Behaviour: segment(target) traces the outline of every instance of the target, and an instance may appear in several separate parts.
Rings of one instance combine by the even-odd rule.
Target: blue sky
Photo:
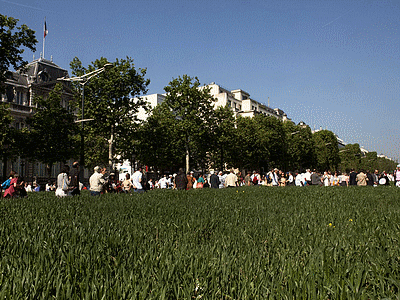
[[[0,0],[0,13],[16,18],[37,32],[38,43],[35,58],[39,57],[42,50],[43,25],[45,16],[49,33],[46,38],[45,57],[51,59],[61,67],[69,70],[69,62],[76,56],[86,65],[103,56],[114,62],[116,58],[133,57],[136,68],[147,68],[147,76],[151,81],[148,93],[163,93],[163,89],[171,79],[185,74],[198,77],[202,84],[215,82],[228,89],[242,89],[249,93],[253,99],[266,104],[270,97],[270,107],[283,109],[296,123],[303,121],[315,128],[329,129],[348,143],[358,143],[366,149],[400,159],[400,114],[399,98],[400,90],[400,0],[327,0],[215,1],[163,1],[155,0],[139,1],[71,0],[67,1],[55,0]],[[31,62],[34,53],[26,50],[25,58]]]

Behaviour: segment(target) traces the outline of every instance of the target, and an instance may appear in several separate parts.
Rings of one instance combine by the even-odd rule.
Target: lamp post
[[[77,82],[81,85],[81,120],[77,120],[76,123],[81,122],[81,140],[80,159],[79,163],[81,167],[80,170],[81,174],[80,175],[80,179],[83,180],[83,168],[85,163],[84,142],[84,122],[94,120],[92,119],[84,119],[84,101],[85,97],[84,90],[85,86],[89,81],[93,77],[113,67],[112,63],[106,63],[103,67],[83,75],[69,78],[64,77],[56,79],[60,81]]]

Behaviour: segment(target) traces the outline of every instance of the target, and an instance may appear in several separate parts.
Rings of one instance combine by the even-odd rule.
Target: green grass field
[[[217,190],[210,189],[185,191],[159,190],[140,195],[104,195],[97,199],[86,194],[76,198],[58,199],[51,193],[30,194],[26,199],[0,200],[1,221],[0,226],[0,299],[384,299],[397,299],[400,287],[400,189],[392,187],[355,187],[351,188],[331,187],[282,188],[262,187]]]

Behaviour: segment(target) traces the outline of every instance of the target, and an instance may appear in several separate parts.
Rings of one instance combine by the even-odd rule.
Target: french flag
[[[48,34],[48,32],[46,22],[45,20],[44,25],[44,39]]]

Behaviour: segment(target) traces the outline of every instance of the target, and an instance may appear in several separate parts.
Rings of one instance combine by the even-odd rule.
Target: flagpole
[[[43,55],[43,60],[45,57],[45,45],[46,29],[47,29],[46,26],[46,18],[45,16],[44,23],[44,28],[43,33],[44,31],[43,36],[43,53],[42,51]]]

